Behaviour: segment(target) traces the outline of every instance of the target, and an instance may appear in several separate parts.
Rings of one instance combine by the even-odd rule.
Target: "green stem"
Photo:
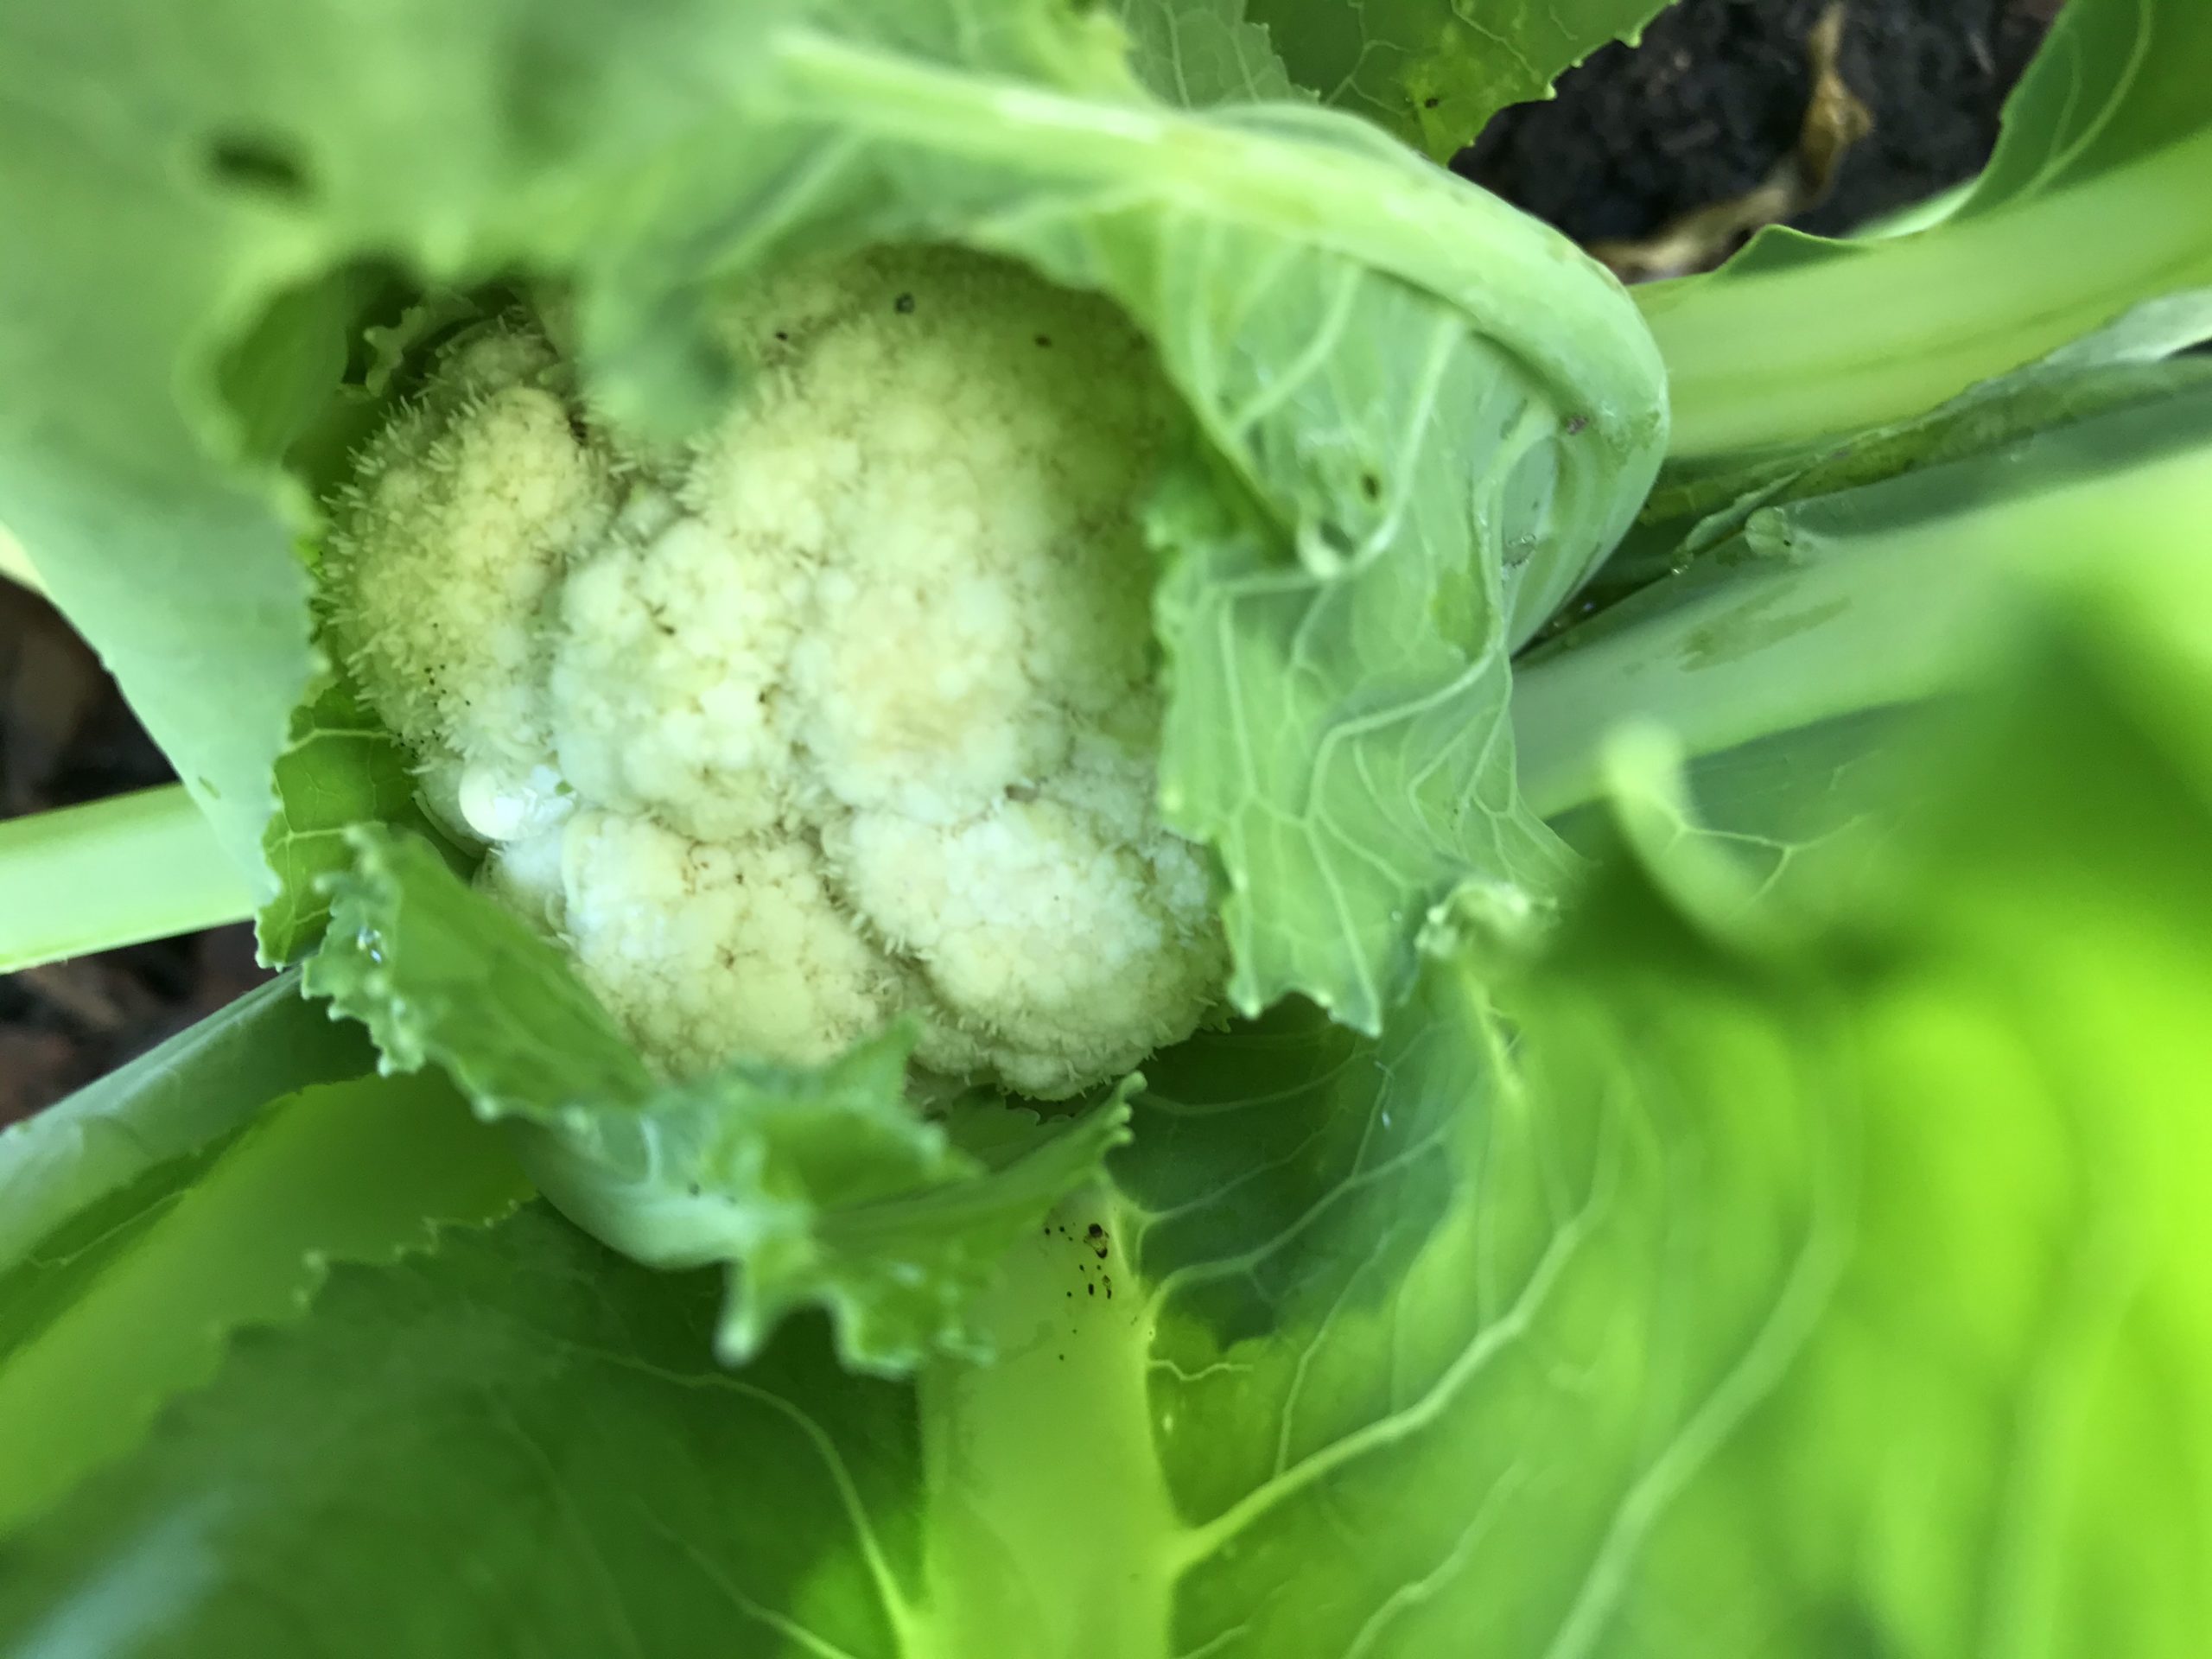
[[[1162,1659],[1169,1652],[1173,1556],[1179,1531],[1160,1467],[1146,1388],[1150,1322],[1133,1282],[1115,1300],[1096,1292],[1101,1275],[1084,1233],[1096,1221],[1111,1238],[1127,1236],[1109,1194],[1092,1192],[1064,1203],[1045,1232],[1018,1245],[987,1310],[1000,1357],[988,1367],[939,1362],[920,1377],[920,1400],[932,1504],[928,1571],[931,1596],[905,1649],[917,1659],[1018,1653],[1025,1659]]]
[[[251,918],[256,907],[245,880],[226,855],[204,817],[181,785],[171,785],[0,823],[0,973]]]
[[[1993,638],[1987,623],[2019,578],[2090,568],[2112,550],[2195,541],[2212,518],[2212,398],[2197,397],[2124,411],[2051,433],[1988,458],[1807,503],[1780,518],[1764,514],[1767,535],[1785,537],[1789,545],[1759,556],[1738,540],[1586,626],[1517,670],[1511,706],[1524,797],[1540,815],[1554,818],[1603,794],[1600,753],[1607,734],[1628,721],[1651,721],[1669,728],[1692,760],[1854,714],[1918,702],[1959,683]]]
[[[1911,415],[2094,329],[2141,299],[2212,282],[2212,219],[2194,208],[2212,171],[2212,127],[2086,183],[1949,221],[1922,234],[1812,252],[1807,257],[1649,286],[1636,292],[1669,369],[1674,413],[1671,454],[1675,459],[1783,447]]]

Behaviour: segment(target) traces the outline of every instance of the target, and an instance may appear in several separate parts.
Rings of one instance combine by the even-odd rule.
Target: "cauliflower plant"
[[[554,346],[524,324],[484,328],[445,352],[425,391],[365,452],[325,554],[332,636],[373,704],[423,763],[426,798],[488,847],[482,884],[566,941],[587,981],[656,1065],[680,1077],[741,1055],[816,1063],[908,1013],[923,1032],[916,1059],[932,1072],[1058,1097],[1116,1074],[1192,1030],[1217,996],[1227,967],[1204,855],[1160,824],[1154,801],[1160,705],[1141,505],[1183,417],[1141,339],[1113,308],[976,255],[907,249],[766,283],[733,305],[725,323],[750,385],[723,420],[680,452],[645,452],[594,421]]]

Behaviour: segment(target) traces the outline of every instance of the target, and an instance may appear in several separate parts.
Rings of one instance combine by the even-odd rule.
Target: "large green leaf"
[[[715,1370],[706,1339],[718,1316],[711,1279],[644,1271],[535,1210],[488,1235],[448,1236],[435,1255],[373,1273],[340,1269],[302,1321],[235,1338],[230,1366],[204,1397],[180,1402],[144,1450],[22,1539],[0,1576],[0,1649],[65,1638],[89,1655],[288,1651],[432,1656],[496,1643],[527,1652],[791,1651],[943,1659],[1007,1650],[1045,1659],[1157,1659],[1191,1649],[1178,1582],[1194,1566],[1234,1560],[1234,1525],[1189,1526],[1176,1505],[1215,1506],[1306,1435],[1327,1436],[1373,1408],[1352,1320],[1369,1302],[1391,1306],[1390,1271],[1416,1255],[1450,1202],[1455,1120],[1484,1058],[1463,1042],[1465,1000],[1440,979],[1380,1050],[1305,1009],[1191,1052],[1137,1107],[1147,1133],[1118,1168],[1130,1195],[1077,1193],[1015,1244],[976,1315],[997,1360],[938,1359],[905,1388],[842,1372],[819,1325],[801,1315],[740,1371]],[[1218,1388],[1250,1358],[1271,1381],[1244,1403]],[[1268,1332],[1320,1332],[1313,1364]],[[1333,1567],[1306,1587],[1324,1605],[1346,1593]],[[1230,1343],[1238,1353],[1209,1376],[1200,1357]],[[423,1570],[461,1556],[467,1573]]]
[[[369,1027],[391,1070],[442,1066],[486,1115],[525,1125],[524,1157],[538,1185],[575,1220],[636,1259],[665,1268],[728,1263],[730,1287],[716,1344],[733,1363],[752,1357],[790,1311],[816,1302],[831,1311],[842,1358],[860,1369],[903,1372],[933,1351],[988,1352],[971,1310],[1013,1241],[1027,1236],[1061,1198],[1093,1179],[1106,1152],[1123,1137],[1127,1108],[1118,1094],[1079,1112],[1043,1121],[993,1101],[956,1101],[930,1119],[906,1098],[910,1033],[899,1027],[819,1069],[740,1062],[686,1084],[657,1082],[551,944],[457,879],[420,838],[364,829],[354,833],[354,869],[333,881],[333,934],[307,969],[309,990]]]
[[[124,1189],[156,1166],[185,1156],[233,1132],[270,1101],[312,1085],[360,1077],[373,1069],[375,1054],[358,1027],[333,1023],[320,1007],[302,1000],[297,974],[287,974],[258,988],[54,1106],[0,1131],[0,1270],[13,1266],[40,1237],[91,1205]]]
[[[1998,152],[1974,193],[1955,214],[1920,232],[1874,241],[1828,242],[1783,231],[1768,231],[1718,273],[1646,286],[1637,296],[1669,363],[1678,455],[1705,456],[1795,445],[1920,413],[1977,382],[2033,359],[2113,320],[2139,301],[2212,282],[2212,231],[2199,207],[2202,179],[2212,172],[2212,109],[2202,92],[2212,67],[2212,12],[2195,0],[2071,0],[2008,105]]]
[[[0,365],[25,393],[0,420],[0,513],[35,546],[60,603],[104,652],[238,857],[258,867],[269,775],[312,668],[294,531],[302,494],[269,467],[280,447],[315,475],[329,435],[307,416],[315,390],[363,357],[329,326],[348,295],[389,323],[385,261],[447,285],[527,273],[573,289],[583,357],[606,407],[664,429],[687,425],[728,388],[709,325],[717,290],[760,263],[898,237],[961,241],[1113,296],[1152,338],[1203,434],[1205,510],[1162,513],[1169,573],[1160,617],[1175,696],[1163,781],[1176,823],[1222,850],[1243,1005],[1302,989],[1369,1029],[1414,974],[1412,937],[1427,905],[1469,878],[1541,890],[1557,874],[1557,850],[1513,800],[1504,658],[1581,582],[1633,513],[1665,436],[1658,363],[1638,318],[1612,281],[1556,237],[1350,119],[1295,103],[1179,111],[1144,94],[1104,21],[1044,0],[967,4],[526,4],[504,0],[362,7],[229,0],[198,10],[189,51],[154,48],[168,30],[144,0],[32,0],[0,19],[0,53],[37,92],[0,124],[0,214],[49,227],[0,274]],[[296,882],[271,920],[276,942],[313,910]],[[378,795],[373,779],[348,790],[309,777],[326,800]],[[288,860],[308,846],[280,828],[273,849]]]
[[[898,1651],[885,1605],[912,1568],[919,1541],[904,1510],[919,1476],[912,1393],[842,1374],[817,1328],[794,1329],[745,1374],[718,1371],[700,1340],[717,1294],[709,1276],[659,1274],[624,1262],[535,1205],[488,1234],[448,1236],[437,1254],[378,1271],[339,1268],[305,1323],[241,1336],[219,1387],[174,1411],[149,1449],[10,1550],[0,1582],[0,1648],[14,1654],[296,1656],[425,1659],[456,1654],[880,1656]]]
[[[279,1103],[228,1141],[148,1168],[49,1231],[0,1278],[0,1531],[21,1525],[85,1472],[135,1444],[158,1405],[213,1374],[228,1334],[238,1327],[297,1316],[331,1261],[380,1261],[428,1246],[439,1223],[484,1220],[508,1210],[530,1192],[502,1139],[473,1121],[457,1094],[435,1080],[369,1081],[311,1088]]]
[[[1844,889],[1824,970],[1716,939],[1698,915],[1649,924],[1675,950],[1636,964],[1609,935],[1563,951],[1549,995],[1597,1024],[1547,1052],[1592,1095],[1621,1089],[1627,1042],[1641,1058],[1692,1039],[1679,995],[1685,981],[1711,984],[1733,1020],[1752,1015],[1852,1087],[1826,1132],[1844,1136],[1825,1181],[1833,1268],[1789,1364],[1714,1400],[1734,1432],[1686,1436],[1655,1502],[1643,1560],[1618,1580],[1624,1652],[1669,1651],[1684,1628],[1770,1651],[2189,1654],[2212,1610],[2212,1492],[2203,1447],[2212,1373],[2202,1186],[2212,1154],[2202,1007],[2212,972],[2201,943],[2212,899],[2201,854],[2208,815],[2208,588],[2197,560],[2157,568],[2122,601],[2071,582],[2063,603],[2086,614],[2049,627],[2031,661],[1975,706],[1967,740],[1941,753],[1946,779],[1868,883]],[[1696,1113],[1743,1084],[1684,1068]],[[1779,1095],[1763,1103],[1774,1129],[1816,1125]],[[1769,1280],[1773,1330],[1800,1311],[1779,1274]],[[1808,1261],[1822,1230],[1801,1230]]]

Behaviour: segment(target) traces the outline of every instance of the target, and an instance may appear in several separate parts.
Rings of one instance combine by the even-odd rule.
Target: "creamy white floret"
[[[596,539],[613,514],[616,493],[605,454],[576,436],[567,402],[550,384],[558,369],[550,346],[526,334],[481,334],[450,355],[431,394],[392,424],[363,454],[349,498],[325,552],[327,590],[340,596],[339,630],[355,671],[394,732],[428,758],[448,756],[507,773],[525,774],[548,754],[550,736],[544,697],[543,610],[572,553]]]
[[[552,390],[556,365],[528,335],[490,335],[373,449],[334,543],[335,629],[372,701],[439,775],[433,792],[491,846],[485,884],[568,941],[586,978],[652,1058],[678,1075],[744,1055],[816,1062],[907,1013],[921,1022],[920,1062],[941,1072],[1057,1096],[1112,1076],[1190,1033],[1217,997],[1227,969],[1205,860],[1160,823],[1154,804],[1160,711],[1141,508],[1176,433],[1180,407],[1131,327],[1108,306],[972,255],[909,250],[766,284],[729,312],[729,341],[753,370],[747,393],[677,465],[642,466]]]

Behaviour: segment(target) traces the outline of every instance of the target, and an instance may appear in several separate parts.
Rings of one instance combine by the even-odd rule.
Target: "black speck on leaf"
[[[1423,108],[1433,110],[1440,106],[1440,99],[1439,96],[1432,95],[1426,98],[1423,101]]]
[[[213,136],[207,143],[204,162],[208,175],[219,188],[302,202],[313,196],[315,189],[296,143],[278,135],[249,132],[225,132]]]
[[[916,309],[915,296],[911,292],[899,294],[894,301],[894,310],[899,315],[910,315]]]
[[[1361,474],[1361,488],[1366,499],[1371,501],[1378,499],[1381,493],[1380,479],[1373,473],[1370,472]]]
[[[1096,1293],[1096,1286],[1094,1284],[1090,1284],[1086,1286],[1087,1294],[1095,1296]]]
[[[1578,435],[1589,426],[1589,416],[1583,415],[1576,415],[1569,419],[1565,427],[1566,433],[1569,435]]]
[[[1050,347],[1052,343],[1050,336],[1039,334],[1035,337],[1035,344],[1039,347]]]

